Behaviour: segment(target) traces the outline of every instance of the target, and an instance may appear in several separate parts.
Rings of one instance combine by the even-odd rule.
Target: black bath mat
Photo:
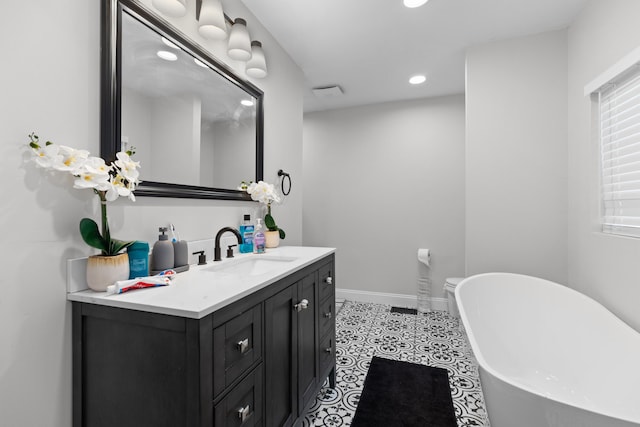
[[[415,315],[417,314],[417,309],[399,307],[392,306],[389,312],[396,313]]]
[[[450,392],[447,370],[423,365],[374,357],[367,374],[361,396],[351,427],[456,427],[457,425],[452,399]]]

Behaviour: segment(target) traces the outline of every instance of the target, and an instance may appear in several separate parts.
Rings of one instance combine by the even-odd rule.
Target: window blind
[[[640,237],[640,67],[636,65],[602,87],[598,93],[599,107],[601,164],[602,232]]]

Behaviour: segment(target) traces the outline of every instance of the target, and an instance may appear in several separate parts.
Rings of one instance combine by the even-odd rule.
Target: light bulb
[[[415,85],[423,83],[426,81],[426,76],[422,75],[414,75],[416,76],[412,76],[409,80],[409,83]]]

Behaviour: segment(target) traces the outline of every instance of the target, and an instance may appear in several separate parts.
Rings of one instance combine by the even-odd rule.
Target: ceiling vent
[[[312,91],[315,96],[319,98],[330,98],[335,97],[342,96],[344,92],[342,90],[339,86],[335,85],[335,86],[322,87],[312,88]]]

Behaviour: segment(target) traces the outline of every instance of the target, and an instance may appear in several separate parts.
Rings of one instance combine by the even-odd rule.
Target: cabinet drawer
[[[334,295],[335,288],[334,265],[333,263],[329,263],[320,267],[319,272],[320,287],[319,294],[320,301],[322,301],[326,298],[330,296]]]
[[[321,339],[329,332],[334,330],[335,306],[335,298],[328,298],[320,303],[319,322],[319,335]]]
[[[330,334],[323,338],[320,345],[318,349],[319,353],[319,366],[320,376],[322,377],[326,372],[329,367],[334,365],[335,359],[335,338],[333,334]]]
[[[236,386],[235,386],[227,396],[214,407],[215,427],[235,427],[239,426],[246,427],[261,426],[263,415],[263,383],[262,364],[260,364],[245,378]]]
[[[213,378],[214,396],[216,396],[243,374],[262,357],[262,312],[261,305],[257,305],[251,310],[239,315],[213,330]]]

